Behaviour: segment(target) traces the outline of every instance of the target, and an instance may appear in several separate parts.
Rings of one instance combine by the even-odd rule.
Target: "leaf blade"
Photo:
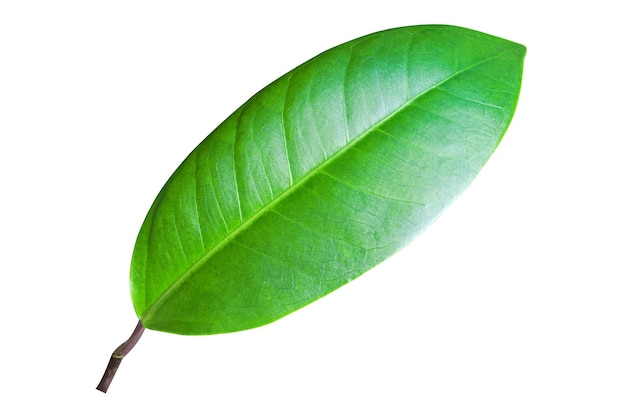
[[[511,120],[519,92],[524,47],[463,28],[432,26],[395,29],[361,38],[329,50],[277,80],[245,103],[196,148],[168,181],[154,203],[139,234],[131,269],[131,292],[137,313],[145,327],[184,334],[199,334],[235,331],[269,323],[341,286],[393,254],[427,226],[470,183],[498,143]],[[181,239],[177,246],[170,242],[172,234]],[[441,57],[452,42],[453,52]],[[206,202],[200,212],[198,202]]]

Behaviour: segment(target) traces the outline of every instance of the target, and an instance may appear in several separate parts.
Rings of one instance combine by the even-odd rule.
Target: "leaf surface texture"
[[[471,30],[448,26],[413,26],[383,31],[348,42],[318,55],[264,88],[233,113],[190,154],[170,178],[153,203],[138,236],[131,265],[131,294],[136,312],[145,327],[179,334],[210,334],[237,331],[267,324],[342,286],[398,251],[432,222],[468,186],[495,149],[512,119],[520,89],[525,49],[522,45]]]

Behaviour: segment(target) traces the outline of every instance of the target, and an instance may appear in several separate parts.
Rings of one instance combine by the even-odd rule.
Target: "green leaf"
[[[136,312],[144,327],[181,334],[211,334],[243,330],[272,322],[342,286],[403,248],[433,221],[467,187],[495,149],[512,118],[520,89],[525,48],[519,44],[467,29],[448,26],[414,26],[375,33],[335,47],[301,65],[260,91],[231,115],[188,156],[164,186],[152,206],[139,233],[132,260],[131,293]]]

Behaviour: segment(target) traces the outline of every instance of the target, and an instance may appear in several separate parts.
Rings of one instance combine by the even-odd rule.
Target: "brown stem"
[[[117,370],[124,356],[128,354],[136,344],[142,335],[145,328],[143,326],[140,320],[129,339],[119,346],[113,353],[102,378],[96,389],[106,393]]]

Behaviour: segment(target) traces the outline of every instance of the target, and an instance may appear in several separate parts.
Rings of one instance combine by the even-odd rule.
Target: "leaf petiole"
[[[138,342],[145,329],[140,320],[129,339],[119,346],[113,353],[102,378],[96,389],[106,393],[124,356],[127,355]]]

